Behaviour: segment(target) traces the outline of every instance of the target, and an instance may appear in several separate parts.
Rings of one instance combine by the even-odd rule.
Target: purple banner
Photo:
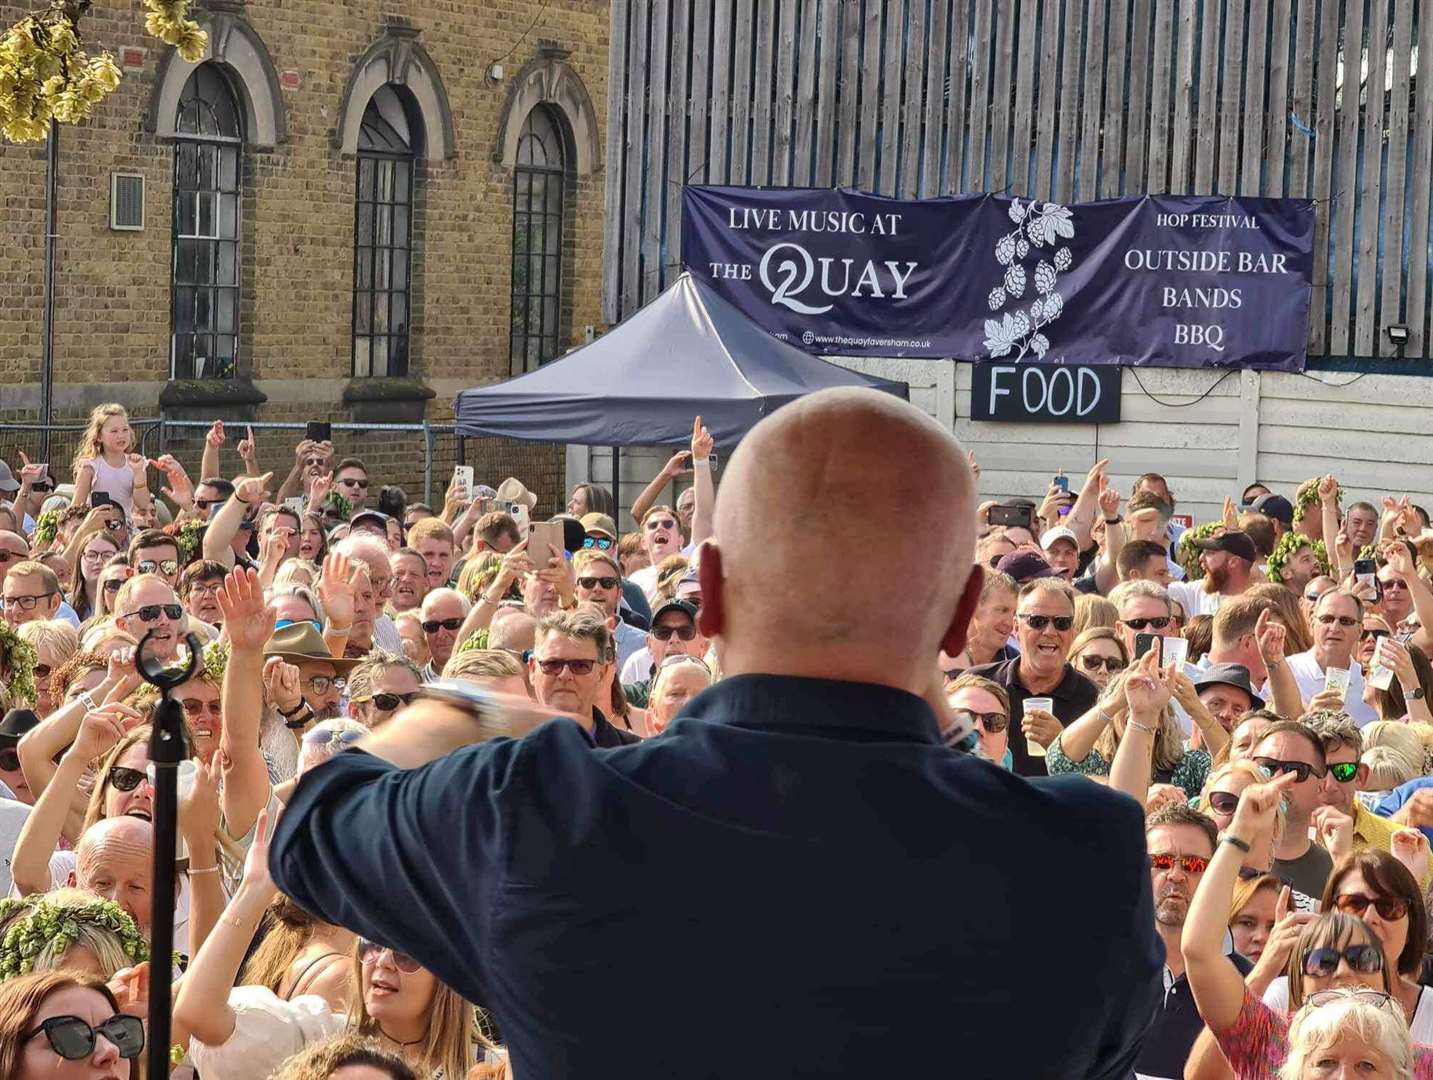
[[[817,354],[927,357],[979,361],[1303,369],[1309,324],[1314,214],[1310,200],[1145,195],[1067,206],[995,195],[965,195],[926,200],[895,200],[848,190],[687,186],[684,192],[683,263],[770,333]]]

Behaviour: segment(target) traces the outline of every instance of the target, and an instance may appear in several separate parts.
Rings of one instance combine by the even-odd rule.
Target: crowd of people
[[[260,473],[256,440],[211,427],[195,479],[175,457],[140,457],[123,407],[96,408],[72,465],[0,461],[0,1025],[0,1079],[136,1077],[146,1042],[155,842],[150,727],[157,692],[140,678],[137,652],[177,664],[200,642],[194,675],[178,689],[189,759],[181,770],[171,1053],[173,1075],[207,1080],[608,1075],[795,1075],[745,1064],[751,1055],[804,1061],[807,1075],[845,1075],[885,1040],[917,1045],[872,1019],[864,993],[897,982],[926,999],[908,1013],[938,1041],[946,1024],[1009,1024],[1007,995],[977,978],[951,999],[949,967],[1018,968],[990,942],[1034,936],[1067,957],[1013,978],[1041,980],[1050,1014],[1020,1014],[1045,1037],[1005,1047],[1001,1075],[1177,1078],[1433,1077],[1433,969],[1427,896],[1433,883],[1433,528],[1406,496],[1347,504],[1335,476],[1314,477],[1285,496],[1260,483],[1228,496],[1220,520],[1181,529],[1169,481],[1152,473],[1119,490],[1101,461],[1076,485],[1059,475],[1038,498],[976,503],[980,466],[941,431],[858,391],[790,406],[743,441],[716,498],[712,437],[702,425],[638,498],[625,532],[609,490],[581,483],[556,515],[514,476],[487,487],[455,474],[440,507],[416,502],[325,442],[299,441],[288,474]],[[980,848],[960,889],[983,894],[987,926],[961,926],[911,868],[949,858],[947,831]],[[1067,888],[1111,894],[1098,921],[1029,926],[1015,909],[1038,890],[1056,919]],[[758,942],[785,967],[743,986],[744,1006],[708,1006],[726,967]],[[696,987],[623,982],[624,964],[676,964]],[[871,915],[836,931],[814,910],[836,892]],[[733,1027],[731,1043],[697,1047],[686,1010]],[[892,743],[941,796],[887,776]],[[753,913],[759,892],[803,912],[797,925]],[[578,1035],[584,1025],[626,1045],[614,1062]],[[811,812],[817,789],[840,802]],[[884,507],[903,507],[899,538]]]

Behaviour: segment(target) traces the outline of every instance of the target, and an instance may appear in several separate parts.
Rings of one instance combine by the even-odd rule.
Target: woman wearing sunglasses
[[[128,1080],[140,1071],[134,1063],[144,1050],[145,1034],[142,1018],[121,1013],[113,992],[97,978],[61,972],[27,975],[0,984],[0,1076],[8,1080]]]
[[[1051,743],[1047,751],[1047,766],[1051,774],[1075,772],[1087,775],[1108,776],[1131,717],[1125,691],[1126,680],[1140,668],[1136,666],[1113,675],[1104,687],[1096,705],[1063,730]],[[1211,755],[1204,749],[1186,750],[1181,729],[1172,709],[1166,705],[1160,712],[1154,740],[1152,783],[1172,785],[1183,790],[1188,800],[1197,796],[1211,766]]]
[[[1187,978],[1201,1016],[1239,1080],[1268,1080],[1284,1065],[1289,1053],[1289,1022],[1287,1014],[1260,1001],[1225,956],[1225,939],[1233,891],[1243,862],[1255,843],[1271,843],[1278,805],[1295,774],[1283,773],[1269,783],[1247,787],[1191,902],[1183,930],[1182,948]],[[1340,911],[1329,911],[1304,927],[1289,957],[1288,974],[1290,1003],[1296,1010],[1321,991],[1339,988],[1364,988],[1392,995],[1396,978],[1386,962],[1380,941],[1363,921]],[[1416,1077],[1433,1077],[1433,1058],[1425,1048],[1415,1047]]]
[[[1090,627],[1077,634],[1071,646],[1069,661],[1079,672],[1092,681],[1104,692],[1116,675],[1128,666],[1128,655],[1124,645],[1111,627],[1101,625]]]
[[[406,955],[360,939],[352,949],[351,976],[356,992],[346,1013],[335,1012],[324,998],[303,993],[285,1002],[264,986],[234,985],[247,946],[277,892],[268,873],[269,816],[263,812],[245,863],[242,882],[221,920],[188,969],[175,1002],[175,1022],[192,1033],[188,1050],[197,1072],[207,1080],[250,1080],[271,1075],[284,1061],[311,1045],[347,1030],[370,1037],[380,1048],[400,1055],[419,1075],[462,1080],[475,1063],[474,1048],[492,1046],[477,1030],[474,1008]]]

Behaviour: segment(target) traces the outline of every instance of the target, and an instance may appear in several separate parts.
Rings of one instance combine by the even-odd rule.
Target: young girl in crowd
[[[146,478],[146,461],[141,455],[133,453],[134,439],[126,410],[120,404],[99,405],[92,411],[88,427],[83,435],[73,463],[75,488],[72,505],[79,507],[87,505],[93,492],[102,492],[123,509],[126,518],[131,517],[136,503],[147,510],[150,504]]]

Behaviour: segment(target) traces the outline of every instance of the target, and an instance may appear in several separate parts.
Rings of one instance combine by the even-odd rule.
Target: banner
[[[1314,215],[1310,200],[1145,195],[1070,206],[985,194],[902,201],[848,190],[688,186],[684,191],[683,263],[770,333],[817,354],[949,358],[962,360],[1303,370],[1308,332]]]

